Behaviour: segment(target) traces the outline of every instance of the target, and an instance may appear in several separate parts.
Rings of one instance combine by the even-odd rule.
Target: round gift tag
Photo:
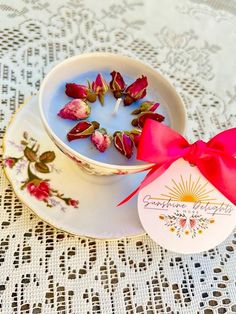
[[[200,172],[197,167],[192,166],[182,158],[175,162],[159,177],[139,192],[138,201],[138,209],[141,222],[146,231],[154,241],[169,250],[180,253],[196,253],[213,248],[224,240],[231,232],[235,226],[236,216],[235,206],[212,185]]]

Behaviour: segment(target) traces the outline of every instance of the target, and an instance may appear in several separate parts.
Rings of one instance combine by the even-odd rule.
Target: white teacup
[[[127,76],[136,78],[142,75],[147,76],[149,84],[147,90],[147,94],[150,87],[161,101],[161,105],[167,114],[170,127],[183,134],[186,123],[186,114],[185,107],[180,97],[173,86],[158,72],[147,65],[137,60],[128,57],[110,53],[89,53],[72,57],[60,63],[49,72],[42,83],[39,94],[39,103],[41,118],[44,126],[48,134],[52,140],[62,152],[72,159],[81,167],[92,174],[100,175],[126,174],[139,172],[149,168],[151,164],[145,163],[141,163],[134,158],[131,162],[121,155],[121,161],[116,164],[111,160],[108,162],[94,159],[79,151],[72,148],[67,141],[58,135],[48,116],[50,110],[52,93],[64,82],[72,82],[72,79],[82,73],[93,71],[99,72],[105,69],[109,71],[116,70],[127,75]],[[55,119],[59,118],[55,114]]]

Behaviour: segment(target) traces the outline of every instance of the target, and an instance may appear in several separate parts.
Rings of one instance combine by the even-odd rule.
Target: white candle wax
[[[98,73],[100,72],[109,85],[111,79],[110,70],[101,70],[99,71],[91,71],[79,74],[59,84],[57,88],[55,89],[50,101],[48,116],[48,122],[52,129],[59,138],[70,147],[81,154],[94,160],[110,164],[124,164],[133,165],[143,163],[136,160],[136,149],[134,149],[133,157],[129,160],[117,151],[113,145],[108,150],[103,153],[99,152],[91,142],[90,138],[75,140],[68,143],[66,136],[69,131],[79,122],[77,121],[68,120],[58,117],[57,114],[61,108],[72,99],[65,94],[65,83],[74,83],[86,85],[88,79],[90,82],[94,81]],[[118,104],[113,115],[115,102],[116,104],[116,99],[110,91],[105,95],[103,107],[98,100],[90,104],[91,108],[91,113],[87,121],[96,121],[100,123],[100,128],[105,128],[108,134],[112,135],[116,131],[128,131],[134,128],[131,124],[131,121],[137,116],[131,115],[131,112],[141,104],[144,100],[149,100],[162,103],[158,109],[158,113],[163,114],[166,118],[165,123],[169,124],[167,113],[163,105],[163,102],[152,89],[148,87],[146,97],[128,106],[123,105],[123,98],[120,104]],[[129,85],[135,81],[138,77],[132,77],[128,76],[124,73],[121,73],[127,85]],[[120,70],[114,67],[115,72]],[[119,107],[118,112],[116,109]]]

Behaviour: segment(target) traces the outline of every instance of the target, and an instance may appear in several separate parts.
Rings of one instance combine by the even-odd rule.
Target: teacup
[[[168,118],[170,127],[183,134],[186,126],[186,113],[184,104],[181,98],[175,89],[163,75],[149,66],[135,59],[116,54],[108,53],[90,53],[83,54],[66,59],[54,67],[43,80],[39,93],[39,103],[41,119],[46,130],[49,136],[59,149],[67,156],[76,162],[81,168],[94,175],[101,175],[128,174],[143,171],[150,168],[151,164],[145,163],[141,163],[134,158],[132,161],[127,160],[125,157],[117,164],[111,160],[96,160],[79,151],[72,148],[67,141],[66,136],[63,138],[58,135],[53,125],[50,121],[49,116],[52,95],[57,88],[64,82],[71,82],[73,78],[77,76],[81,73],[92,71],[97,71],[97,73],[105,69],[108,71],[116,70],[131,77],[139,77],[143,75],[147,76],[149,83],[147,93],[149,88],[154,92],[161,101],[161,105],[164,109]],[[55,119],[59,118],[55,114]]]

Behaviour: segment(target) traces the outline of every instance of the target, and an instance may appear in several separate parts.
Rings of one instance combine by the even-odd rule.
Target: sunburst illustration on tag
[[[170,199],[174,201],[189,202],[199,202],[197,201],[205,202],[209,202],[214,201],[217,199],[211,197],[209,194],[215,190],[207,187],[209,186],[208,182],[201,182],[201,178],[200,175],[196,181],[192,180],[192,175],[190,174],[188,178],[184,180],[182,175],[180,175],[180,180],[176,182],[176,180],[172,179],[172,181],[173,185],[167,185],[165,186],[168,191],[168,193],[159,195],[163,196],[163,199],[168,200]]]

